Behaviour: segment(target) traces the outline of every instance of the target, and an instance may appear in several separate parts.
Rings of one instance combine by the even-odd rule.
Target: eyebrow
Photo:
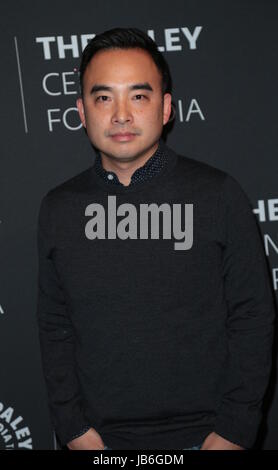
[[[143,82],[145,83],[140,83],[134,84],[128,87],[130,91],[131,90],[142,90],[153,91],[153,89],[149,83],[147,82]],[[103,84],[95,84],[91,89],[90,94],[92,94],[96,93],[100,91],[113,91],[114,88]]]

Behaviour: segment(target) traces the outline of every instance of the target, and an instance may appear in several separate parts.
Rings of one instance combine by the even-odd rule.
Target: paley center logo
[[[0,450],[9,450],[24,449],[33,450],[33,445],[32,438],[30,430],[28,426],[24,425],[23,416],[15,416],[15,411],[13,407],[9,406],[5,407],[4,403],[0,402],[0,435],[2,439],[0,439]]]
[[[109,195],[107,205],[107,225],[105,208],[100,203],[93,203],[88,205],[85,210],[85,215],[92,217],[87,223],[85,227],[85,234],[87,238],[91,240],[98,239],[116,239],[117,237],[123,240],[128,239],[148,239],[150,230],[150,239],[159,239],[162,230],[162,239],[172,239],[172,230],[175,241],[174,244],[174,250],[190,250],[193,244],[193,204],[182,204],[174,203],[171,205],[167,203],[163,203],[159,205],[155,203],[148,204],[142,203],[139,206],[139,219],[138,216],[138,209],[134,204],[128,203],[122,203],[117,207],[116,195]],[[122,219],[117,221],[117,216],[126,216]],[[183,224],[183,213],[186,227],[182,228]],[[161,219],[160,214],[162,212],[162,226],[160,226]],[[150,216],[150,225],[149,222],[149,214]]]

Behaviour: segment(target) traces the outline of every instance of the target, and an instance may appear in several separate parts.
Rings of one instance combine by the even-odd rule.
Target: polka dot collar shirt
[[[163,144],[160,138],[158,147],[154,154],[151,156],[143,166],[136,169],[131,178],[129,186],[132,186],[137,183],[146,181],[150,179],[155,175],[160,172],[164,165],[166,161],[166,156],[163,150]],[[115,172],[104,169],[102,164],[101,157],[99,152],[97,152],[94,166],[96,173],[104,179],[104,180],[112,185],[119,185],[124,186],[119,180],[117,175]]]

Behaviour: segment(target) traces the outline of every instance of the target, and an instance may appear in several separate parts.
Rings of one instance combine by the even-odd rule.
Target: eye
[[[142,94],[138,94],[134,96],[136,97],[140,96],[138,97],[142,97],[146,98],[146,96]]]
[[[109,98],[107,95],[102,95],[98,97],[97,96],[96,101],[102,101],[104,100],[100,100],[100,98]],[[106,99],[104,101],[108,101]]]

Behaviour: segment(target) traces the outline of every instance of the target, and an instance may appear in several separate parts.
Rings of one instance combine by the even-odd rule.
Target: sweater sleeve
[[[62,445],[65,445],[86,426],[90,426],[83,414],[83,404],[75,369],[75,357],[74,352],[75,342],[74,331],[67,310],[67,305],[59,278],[53,260],[53,252],[55,248],[54,235],[54,230],[51,220],[51,214],[48,194],[42,199],[39,212],[37,234],[38,264],[38,284],[37,307],[37,317],[41,355],[43,371],[47,391],[48,403],[52,424]]]
[[[76,433],[72,435],[71,436],[69,440],[69,441],[77,438],[86,433],[91,427],[92,426],[88,425],[86,426],[85,426]]]
[[[230,175],[226,174],[221,193],[218,225],[222,235],[222,272],[225,295],[228,311],[226,323],[227,347],[227,361],[221,391],[221,401],[218,407],[214,432],[234,443],[248,449],[254,445],[262,414],[262,401],[269,381],[272,362],[272,347],[274,334],[275,304],[266,258],[259,230],[251,204],[245,193],[237,181]]]

